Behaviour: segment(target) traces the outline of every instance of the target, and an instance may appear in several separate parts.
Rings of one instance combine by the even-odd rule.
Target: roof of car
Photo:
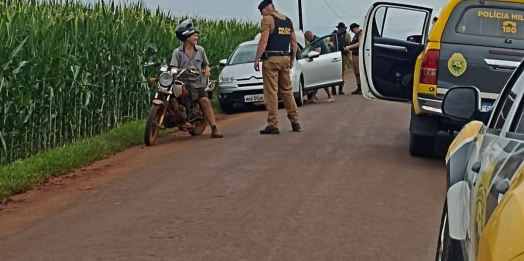
[[[247,45],[258,44],[258,40],[249,40],[251,41],[242,42],[244,43],[239,44],[239,46],[243,46]]]
[[[295,34],[297,39],[297,43],[302,47],[306,46],[305,45],[305,41],[304,34],[302,30],[295,30]],[[240,44],[239,46],[255,44],[257,44],[261,34],[259,33],[255,36],[254,40],[247,41]]]

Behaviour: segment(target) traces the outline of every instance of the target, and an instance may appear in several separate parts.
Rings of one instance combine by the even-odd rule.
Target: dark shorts
[[[186,83],[186,86],[189,93],[190,91],[191,96],[193,101],[197,100],[201,100],[200,99],[208,96],[206,92],[204,87],[195,87],[195,84],[193,83]]]

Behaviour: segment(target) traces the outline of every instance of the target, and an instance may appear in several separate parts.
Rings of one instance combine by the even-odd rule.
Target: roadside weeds
[[[57,148],[46,151],[25,159],[0,167],[0,201],[10,196],[22,193],[31,189],[42,180],[50,177],[63,175],[77,168],[83,167],[89,164],[121,151],[126,148],[143,142],[143,133],[145,124],[145,120],[141,120],[122,125],[108,132],[89,138]],[[162,137],[177,130],[175,129],[169,129],[160,131],[159,136]]]
[[[109,157],[130,147],[143,143],[143,136],[145,120],[139,120],[119,126],[105,133],[73,143],[46,151],[25,159],[0,167],[0,203],[7,203],[10,197],[19,194],[24,193],[32,189],[41,182],[49,178],[67,174],[74,170],[87,166],[92,163]],[[177,132],[176,128],[171,129],[161,130],[157,139],[168,135]],[[225,115],[218,114],[215,109],[215,114],[217,121],[223,120]]]

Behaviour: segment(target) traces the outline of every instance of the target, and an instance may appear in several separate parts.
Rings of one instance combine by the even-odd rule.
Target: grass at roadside
[[[143,143],[143,136],[145,120],[140,120],[117,127],[108,132],[102,134],[60,147],[52,149],[22,160],[0,167],[0,200],[10,196],[30,189],[40,181],[45,178],[65,174],[73,170],[87,165],[100,159],[131,146]],[[163,136],[174,131],[174,129],[162,130],[159,136]]]

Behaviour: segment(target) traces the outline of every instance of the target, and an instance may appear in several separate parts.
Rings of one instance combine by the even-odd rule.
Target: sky
[[[332,32],[337,24],[342,21],[349,27],[351,23],[355,22],[363,26],[365,16],[373,1],[365,0],[302,0],[303,18],[304,30],[309,30],[318,35],[324,35]],[[215,18],[235,18],[245,20],[250,20],[258,23],[261,17],[257,7],[261,0],[195,0],[191,1],[183,0],[141,0],[149,7],[155,9],[158,7],[173,14],[182,14],[197,15],[202,17]],[[395,16],[392,12],[388,12],[384,36],[388,34],[396,35],[400,38],[406,38],[408,35],[420,33],[422,27],[421,22],[425,17],[416,14],[410,15],[414,12],[395,10],[400,12]],[[274,5],[278,11],[288,16],[294,23],[298,30],[299,19],[298,10],[298,0],[274,0]],[[434,12],[443,7],[447,0],[390,0],[390,2],[402,3],[433,8]]]

